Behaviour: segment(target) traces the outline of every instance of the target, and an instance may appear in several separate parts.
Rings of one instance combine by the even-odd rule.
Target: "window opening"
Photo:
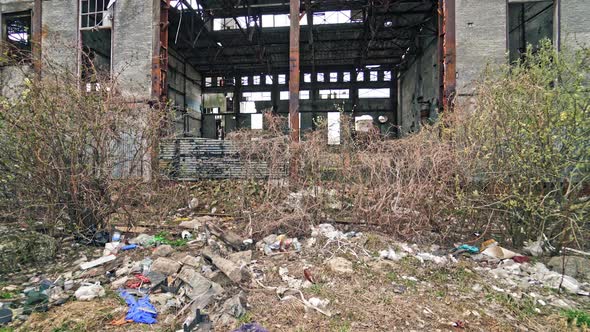
[[[349,90],[347,89],[327,89],[325,90],[319,90],[320,99],[348,99],[349,97]]]
[[[7,52],[9,57],[18,61],[23,60],[27,57],[27,53],[31,51],[31,14],[30,10],[25,12],[7,14],[3,14],[2,18],[4,22],[4,27],[5,34],[2,39],[6,42],[8,48]]]
[[[390,89],[388,88],[384,88],[370,89],[362,88],[364,89],[359,89],[359,98],[361,99],[382,98],[390,98]]]
[[[80,28],[84,30],[85,29],[104,28],[110,28],[112,19],[110,14],[108,11],[109,0],[81,0],[80,13]]]
[[[533,51],[539,47],[541,40],[546,39],[553,40],[553,31],[554,1],[535,1],[537,2],[515,3],[509,3],[508,11],[508,20],[509,32],[508,36],[509,52],[510,61],[513,62],[523,57],[529,44],[533,47]]]

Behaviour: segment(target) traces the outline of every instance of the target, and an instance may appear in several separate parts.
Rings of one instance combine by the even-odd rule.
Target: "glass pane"
[[[88,13],[88,0],[83,0],[82,2],[81,13]]]
[[[98,0],[97,1],[97,10],[99,11],[103,11],[107,8],[104,7],[108,4],[108,1]]]
[[[90,2],[89,12],[95,12],[96,10],[96,0],[89,0]]]

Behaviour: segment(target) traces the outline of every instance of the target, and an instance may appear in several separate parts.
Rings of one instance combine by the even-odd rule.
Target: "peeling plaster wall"
[[[159,8],[154,8],[154,1],[149,0],[137,1],[126,1],[118,0],[114,6],[113,39],[113,53],[112,62],[113,74],[118,75],[119,90],[125,98],[145,101],[151,98],[152,83],[151,78],[151,67],[153,52],[154,35],[156,24],[154,19],[155,9],[159,12]]]
[[[64,68],[74,73],[77,73],[78,55],[77,49],[78,43],[78,0],[47,0],[42,2],[42,56],[44,60],[44,66],[50,65]]]

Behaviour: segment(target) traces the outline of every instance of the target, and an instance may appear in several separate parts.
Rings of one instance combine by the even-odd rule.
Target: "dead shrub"
[[[104,227],[112,214],[132,202],[136,201],[137,187],[150,177],[153,149],[165,121],[166,107],[154,108],[144,104],[135,104],[121,98],[117,90],[116,79],[102,76],[91,68],[86,70],[94,73],[89,81],[81,81],[77,74],[66,70],[62,67],[48,65],[44,66],[42,77],[25,75],[24,87],[17,98],[0,99],[0,179],[4,185],[1,211],[4,219],[27,221],[44,221],[44,225],[50,228],[59,225],[71,231],[80,232]]]

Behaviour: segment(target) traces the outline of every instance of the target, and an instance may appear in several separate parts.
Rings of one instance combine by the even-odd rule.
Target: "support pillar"
[[[291,127],[290,136],[292,142],[299,142],[300,137],[299,120],[299,96],[300,74],[300,24],[299,19],[300,5],[299,0],[290,0],[290,41],[289,64],[290,73],[289,80],[289,115]]]

